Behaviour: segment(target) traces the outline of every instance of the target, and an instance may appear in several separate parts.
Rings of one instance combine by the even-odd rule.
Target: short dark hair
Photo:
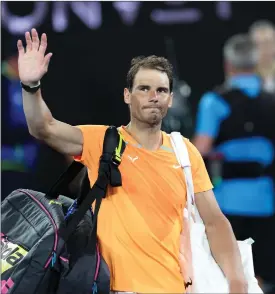
[[[169,84],[170,92],[172,92],[173,86],[173,67],[172,65],[166,58],[153,55],[145,57],[146,56],[140,56],[136,57],[131,60],[131,67],[128,72],[127,75],[127,88],[131,91],[133,87],[134,80],[137,73],[141,68],[158,70],[167,74],[169,80]]]
[[[252,40],[250,39],[248,35],[243,34],[239,34],[232,37],[227,40],[224,46],[224,55],[225,59],[231,63],[236,69],[241,70],[247,70],[252,69],[256,67],[258,63],[258,52],[256,46]]]
[[[255,22],[249,27],[249,34],[251,35],[255,33],[258,29],[267,29],[274,30],[275,32],[275,27],[273,23],[268,20],[259,20]]]

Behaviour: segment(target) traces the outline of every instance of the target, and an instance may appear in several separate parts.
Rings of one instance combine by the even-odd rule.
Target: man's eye
[[[144,91],[148,91],[148,87],[142,87],[141,90]]]
[[[165,88],[161,88],[157,90],[159,91],[158,92],[162,93],[166,93],[169,91]]]

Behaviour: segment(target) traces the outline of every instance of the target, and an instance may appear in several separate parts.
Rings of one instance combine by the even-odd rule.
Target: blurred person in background
[[[274,149],[275,101],[271,95],[263,91],[262,79],[256,74],[259,57],[257,49],[253,41],[246,35],[237,35],[230,38],[226,43],[223,50],[224,58],[224,64],[226,79],[224,84],[203,95],[199,103],[195,134],[193,142],[205,159],[208,170],[215,188],[215,195],[222,210],[230,221],[237,239],[241,241],[251,236],[255,241],[253,247],[256,275],[271,284],[275,285],[275,256],[274,252],[275,244],[274,187],[275,166],[274,162]]]
[[[275,26],[270,22],[265,20],[261,20],[252,24],[249,31],[250,36],[255,43],[259,51],[259,56],[258,71],[262,78],[264,82],[264,89],[269,92],[275,95]]]

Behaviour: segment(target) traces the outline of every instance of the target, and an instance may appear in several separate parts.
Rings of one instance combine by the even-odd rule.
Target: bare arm
[[[31,94],[23,90],[23,102],[24,110],[30,134],[36,138],[43,141],[50,146],[56,150],[66,155],[76,156],[82,153],[83,138],[81,130],[68,124],[62,122],[55,119],[52,115],[46,104],[42,98],[40,89],[35,94]]]
[[[49,109],[43,99],[40,90],[33,94],[22,89],[23,99],[23,105],[29,131],[31,135],[38,139],[43,141],[50,146],[60,152],[66,155],[76,156],[82,154],[83,138],[81,130],[70,125],[57,120],[53,117]],[[19,56],[18,60],[19,76],[23,84],[30,86],[36,85],[47,71],[50,59],[52,55],[51,52],[44,57],[47,46],[47,39],[45,34],[43,34],[40,41],[36,30],[32,29],[32,39],[28,31],[25,35],[26,39],[26,53],[21,41],[18,41],[18,48]]]
[[[213,145],[213,138],[210,137],[206,135],[196,135],[192,141],[193,141],[193,143],[199,151],[200,152],[202,156],[206,156],[211,150]]]
[[[237,242],[234,235],[231,225],[221,211],[216,201],[213,191],[208,191],[195,194],[196,204],[201,217],[205,225],[207,235],[213,256],[223,271],[230,285],[230,293],[247,293],[246,284],[241,258]]]

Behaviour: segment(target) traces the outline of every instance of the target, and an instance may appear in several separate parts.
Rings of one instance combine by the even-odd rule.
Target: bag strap
[[[103,152],[100,158],[99,168],[98,173],[98,177],[95,183],[85,198],[81,199],[77,199],[77,209],[67,221],[67,227],[60,229],[60,235],[65,243],[74,231],[81,220],[84,216],[87,211],[91,208],[92,203],[96,200],[94,213],[93,220],[93,225],[91,235],[91,237],[93,244],[94,249],[96,245],[96,238],[92,238],[96,236],[97,220],[98,214],[102,200],[105,196],[107,191],[108,184],[114,187],[120,186],[122,185],[122,181],[120,172],[118,168],[121,162],[121,158],[124,151],[126,145],[116,127],[110,126],[106,131],[103,144]]]
[[[189,221],[190,221],[193,209],[194,210],[195,220],[197,223],[202,223],[202,221],[195,203],[194,192],[193,180],[192,175],[191,164],[187,147],[183,139],[182,135],[178,132],[172,132],[170,136],[171,142],[177,159],[182,168],[186,183],[187,195],[187,203],[188,217]]]

